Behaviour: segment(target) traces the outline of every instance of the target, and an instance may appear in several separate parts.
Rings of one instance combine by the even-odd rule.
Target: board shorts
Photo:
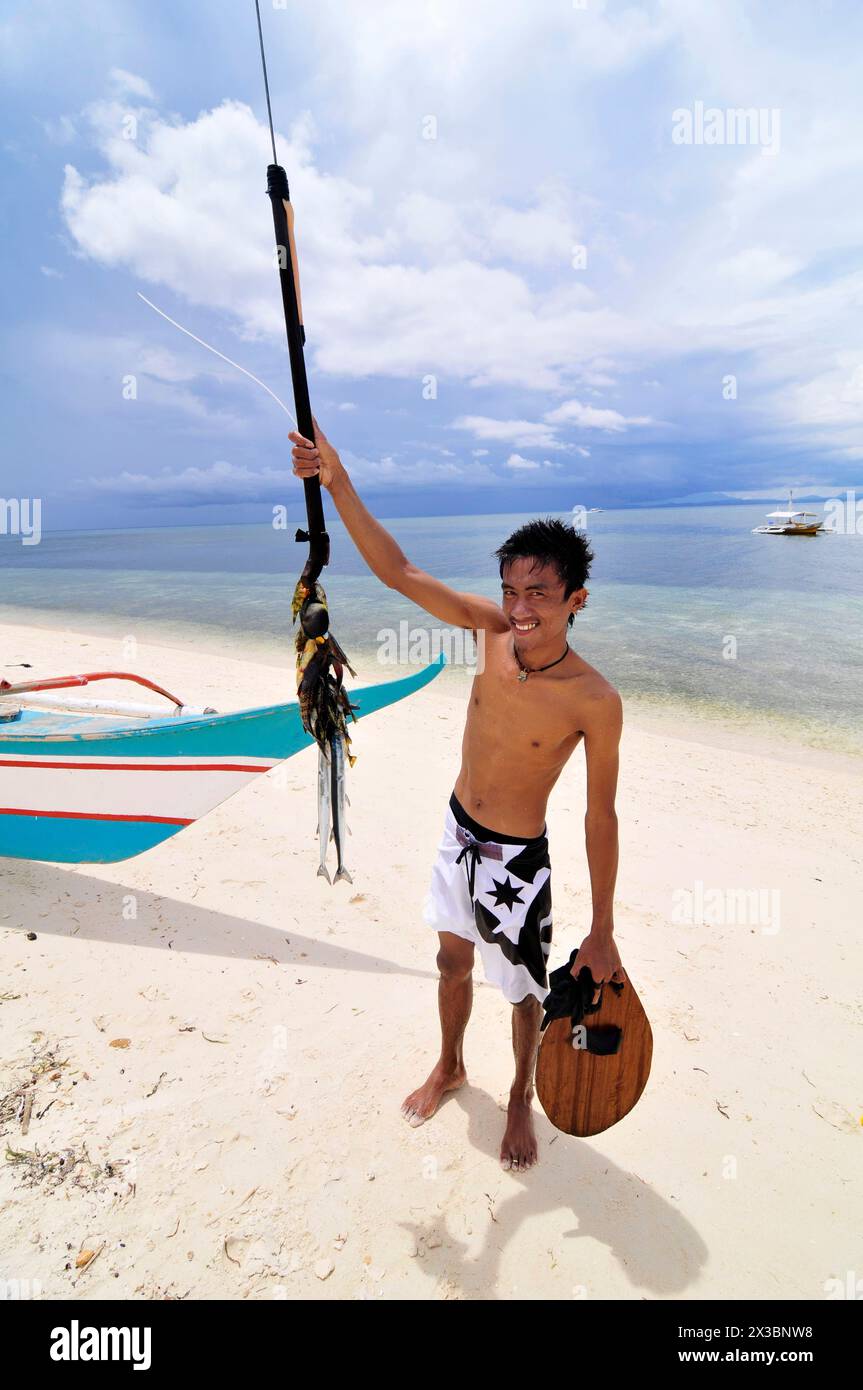
[[[516,1005],[531,993],[542,1003],[548,992],[547,961],[551,947],[552,921],[549,847],[546,832],[528,840],[492,830],[479,824],[464,810],[453,791],[447,810],[443,833],[423,907],[423,922],[440,932],[450,932],[472,943],[479,950],[486,980],[500,989],[509,1002]]]

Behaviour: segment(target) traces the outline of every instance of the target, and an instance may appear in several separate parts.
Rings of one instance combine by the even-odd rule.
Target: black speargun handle
[[[298,287],[295,276],[296,254],[286,208],[289,198],[289,188],[286,173],[282,166],[271,164],[267,170],[268,194],[271,201],[279,266],[279,271],[298,430],[306,439],[315,440],[314,427],[304,357],[305,332],[301,321]],[[309,556],[303,571],[302,580],[311,590],[330,557],[330,544],[325,522],[319,476],[303,479],[308,527],[308,532],[297,530],[296,540],[309,542]]]

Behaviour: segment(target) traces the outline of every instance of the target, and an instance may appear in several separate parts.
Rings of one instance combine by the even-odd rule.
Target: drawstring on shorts
[[[475,873],[478,860],[484,857],[503,861],[503,850],[501,845],[496,843],[479,841],[461,825],[457,825],[455,832],[457,840],[463,847],[456,859],[456,865],[464,860],[471,902],[473,903],[474,899]]]

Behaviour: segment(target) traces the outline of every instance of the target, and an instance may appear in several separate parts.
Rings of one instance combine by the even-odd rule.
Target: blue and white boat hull
[[[203,816],[266,771],[315,742],[303,729],[297,702],[221,715],[175,716],[130,721],[111,716],[95,717],[24,709],[17,720],[0,724],[0,857],[68,863],[112,863],[131,858],[158,845]],[[350,692],[359,719],[414,693],[441,672],[442,658],[406,677]]]

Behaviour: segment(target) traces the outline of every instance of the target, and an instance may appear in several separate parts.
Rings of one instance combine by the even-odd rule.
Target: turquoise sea
[[[571,635],[572,644],[642,709],[674,710],[702,721],[764,730],[798,745],[863,754],[863,536],[828,534],[810,539],[752,535],[770,504],[739,506],[610,510],[588,516],[588,530],[596,554],[589,605]],[[290,598],[306,550],[287,532],[263,524],[45,534],[39,546],[23,546],[16,537],[0,536],[0,619],[134,634],[142,641],[196,642],[202,651],[251,656],[290,665],[293,657]],[[500,583],[492,551],[529,513],[510,515],[387,519],[385,523],[412,561],[457,587],[498,597]],[[332,561],[324,576],[335,634],[368,675],[383,628],[435,628],[434,620],[372,577],[340,523],[331,517]],[[465,673],[451,670],[446,678],[457,682]],[[376,679],[402,673],[386,667]]]

